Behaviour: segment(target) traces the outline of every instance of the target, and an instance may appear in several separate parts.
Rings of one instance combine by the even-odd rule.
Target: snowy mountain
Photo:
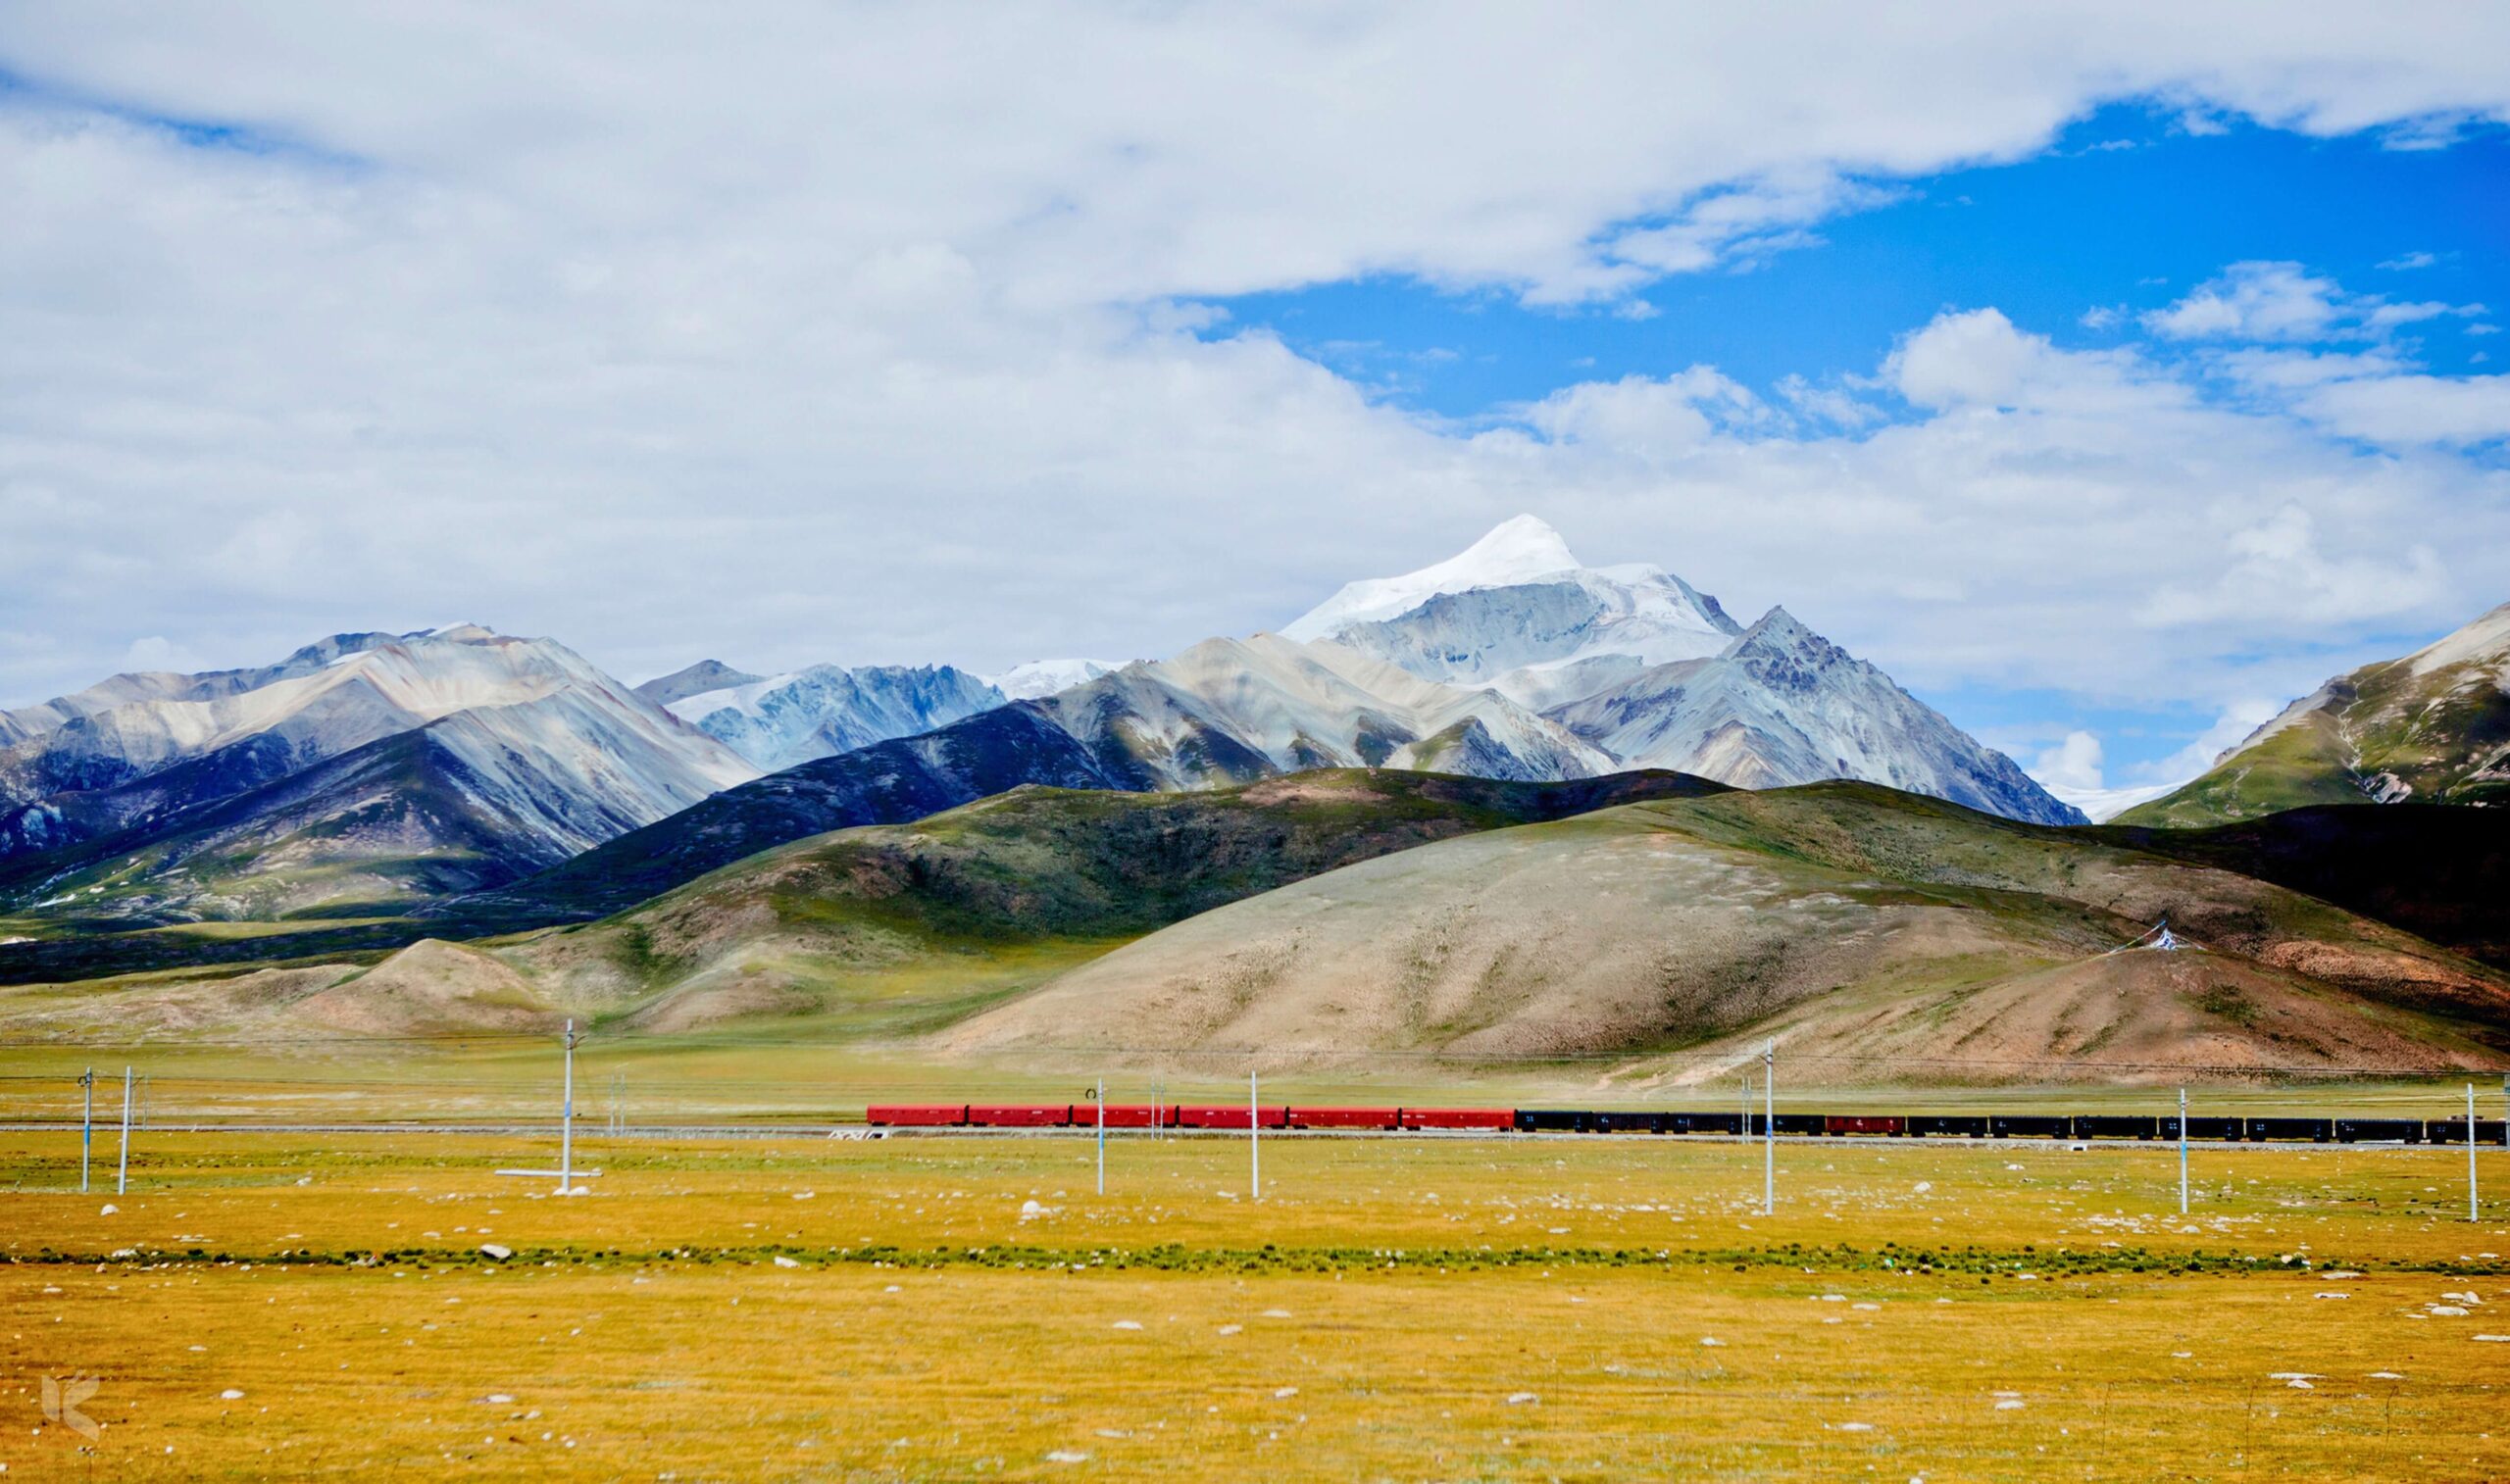
[[[1778,610],[1742,630],[1712,598],[1654,566],[1584,569],[1550,525],[1527,515],[1503,523],[1456,558],[1403,576],[1355,582],[1282,630],[1289,637],[1329,640],[1432,681],[1491,689],[1562,724],[1620,767],[1665,767],[1753,788],[1852,777],[1933,795],[2014,817],[2053,823],[2083,823],[2081,814],[2049,796],[2005,757],[1983,747],[1864,662],[1857,661]]]
[[[1815,634],[1782,609],[1775,609],[1713,657],[1652,667],[1628,681],[1548,714],[1629,766],[1669,767],[1743,787],[1768,787],[1826,778],[1854,778],[1946,799],[1988,813],[2054,825],[2086,822],[2081,813],[2051,797],[2006,757],[1985,748],[1895,685],[1883,672]]]
[[[823,664],[792,672],[688,695],[666,703],[672,714],[719,740],[762,770],[771,772],[894,738],[919,734],[1006,703],[1004,694],[981,679],[949,666],[839,668]]]
[[[2164,797],[2120,814],[2120,824],[2184,826],[2221,824],[2310,805],[2412,802],[2495,805],[2510,801],[2510,604],[2505,604],[2413,654],[2333,677],[2220,757],[2207,772]]]
[[[243,898],[284,900],[288,909],[407,892],[419,861],[473,862],[472,875],[491,877],[571,854],[757,775],[757,768],[552,641],[517,639],[470,625],[413,633],[338,635],[265,668],[193,676],[125,677],[10,717],[20,740],[0,753],[0,895],[27,904],[122,914],[217,914]]]
[[[1497,692],[1441,685],[1337,645],[1260,634],[1247,639],[1205,640],[1169,661],[1136,664],[1037,703],[1129,786],[1148,789],[1208,787],[1314,767],[1379,766],[1519,779],[1585,777],[1613,770],[1610,757]]]
[[[1286,638],[1331,640],[1430,679],[1470,686],[1489,686],[1536,710],[1559,706],[1625,681],[1653,665],[1716,655],[1741,630],[1712,599],[1654,566],[1583,569],[1555,530],[1534,517],[1521,516],[1501,524],[1458,557],[1404,576],[1355,582],[1281,630]]]
[[[1000,673],[982,677],[1008,700],[1035,699],[1082,684],[1123,668],[1123,662],[1082,659],[1060,659],[1026,662]]]

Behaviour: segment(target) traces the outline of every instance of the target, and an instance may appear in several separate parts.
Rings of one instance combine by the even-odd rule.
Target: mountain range
[[[1520,780],[1584,779],[1634,767],[1668,768],[1747,787],[1858,777],[2041,823],[2082,821],[2012,765],[1779,609],[1746,627],[1683,580],[1651,567],[1584,568],[1545,523],[1527,516],[1504,523],[1455,558],[1404,575],[1354,582],[1276,634],[1209,639],[1160,662],[1036,661],[988,679],[950,665],[810,668],[764,675],[712,659],[630,689],[553,640],[514,638],[478,626],[337,635],[259,669],[128,676],[0,717],[0,904],[39,918],[126,922],[430,912],[479,896],[538,914],[615,909],[626,890],[663,889],[752,850],[834,827],[902,820],[1026,782],[1136,791],[1213,788],[1325,767],[1384,767]]]

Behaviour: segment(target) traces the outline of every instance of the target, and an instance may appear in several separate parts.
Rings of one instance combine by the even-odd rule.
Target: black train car
[[[2463,1146],[2468,1140],[2468,1119],[2461,1117],[2428,1120],[2425,1126],[2426,1138],[2432,1142]],[[2475,1141],[2480,1145],[2505,1145],[2505,1120],[2478,1118],[2474,1125]]]
[[[1587,1130],[1597,1132],[1625,1132],[1661,1133],[1665,1131],[1665,1113],[1649,1112],[1608,1111],[1588,1113]]]
[[[1666,1114],[1666,1132],[1737,1135],[1742,1129],[1743,1115],[1738,1113],[1673,1113]]]
[[[1590,1113],[1581,1111],[1520,1110],[1515,1112],[1515,1126],[1518,1131],[1585,1131],[1589,1125]]]
[[[2073,1117],[2073,1137],[2080,1139],[2128,1139],[2151,1140],[2158,1136],[2162,1123],[2160,1118],[2149,1115],[2084,1114]]]
[[[1989,1132],[1989,1119],[1983,1115],[1909,1115],[1904,1122],[1910,1136],[1943,1136],[1983,1138]]]
[[[2331,1142],[2334,1136],[2333,1119],[2284,1116],[2266,1116],[2246,1118],[2245,1137],[2251,1141],[2300,1141]]]
[[[2212,1141],[2234,1142],[2246,1138],[2245,1119],[2234,1116],[2214,1116],[2198,1115],[2187,1118],[2186,1137],[2192,1141]],[[2175,1116],[2163,1116],[2157,1120],[2159,1137],[2176,1141],[2180,1136],[2179,1119]]]
[[[2339,1118],[2334,1121],[2334,1138],[2340,1142],[2420,1142],[2424,1132],[2421,1120],[2409,1118]]]
[[[2024,1137],[2068,1138],[2072,1136],[2072,1118],[2068,1115],[1989,1115],[1989,1134],[1999,1138]]]

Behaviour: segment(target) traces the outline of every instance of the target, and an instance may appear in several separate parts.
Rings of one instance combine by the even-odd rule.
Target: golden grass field
[[[1781,1144],[1778,1215],[1759,1215],[1760,1148],[1667,1138],[1269,1138],[1261,1202],[1250,1200],[1242,1139],[1111,1140],[1108,1196],[1094,1196],[1090,1141],[1070,1136],[582,1141],[593,1194],[573,1200],[491,1169],[548,1161],[546,1140],[432,1135],[184,1134],[150,1128],[135,1140],[130,1193],[112,1196],[112,1138],[101,1139],[98,1194],[37,1193],[76,1182],[75,1134],[0,1133],[1,1458],[11,1479],[410,1476],[875,1480],[1040,1479],[2482,1478],[2510,1476],[2510,1157],[2487,1155],[2487,1220],[2466,1222],[2462,1151],[2197,1146],[2194,1211],[2179,1218],[2172,1148],[1836,1140]],[[41,1380],[85,1374],[98,1442],[42,1418]]]

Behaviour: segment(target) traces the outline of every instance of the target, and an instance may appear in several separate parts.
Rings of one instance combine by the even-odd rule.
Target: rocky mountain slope
[[[341,635],[266,668],[112,686],[112,704],[94,705],[98,690],[47,706],[48,719],[15,714],[21,740],[0,756],[0,900],[21,911],[155,919],[311,911],[351,903],[390,905],[451,886],[495,884],[674,813],[758,770],[552,641],[516,639],[470,626],[408,635]]]
[[[823,665],[780,675],[748,680],[680,697],[665,704],[674,715],[720,741],[766,773],[896,738],[919,734],[1005,704],[1005,695],[986,682],[950,666],[840,668]]]
[[[1756,788],[1840,777],[1880,782],[2038,823],[2083,823],[2084,816],[1896,685],[1883,672],[1816,635],[1780,608],[1743,629],[1712,598],[1652,566],[1583,569],[1555,530],[1531,516],[1504,522],[1459,557],[1404,576],[1353,583],[1282,630],[1287,637],[1332,641],[1434,681],[1490,688],[1538,710],[1625,767],[1662,767]]]
[[[2127,825],[2200,826],[2248,819],[2303,806],[2356,803],[2510,804],[2510,604],[2505,604],[2422,650],[2340,675],[2294,703],[2223,757],[2205,773],[2172,793],[2124,813],[2113,822]]]
[[[2492,1067],[2510,1063],[2510,979],[2404,934],[2273,885],[1860,783],[1831,784],[1625,806],[1563,821],[1442,842],[1344,868],[1201,915],[1086,963],[944,1033],[939,1044],[966,1057],[1149,1063],[1220,1053],[1287,1065],[1423,1054],[1471,1063],[1531,1057],[1625,1057],[1673,1081],[1723,1073],[1773,1036],[1803,1082],[2133,1080],[2184,1076],[2190,1068]],[[2165,915],[2204,953],[2109,952]]]

